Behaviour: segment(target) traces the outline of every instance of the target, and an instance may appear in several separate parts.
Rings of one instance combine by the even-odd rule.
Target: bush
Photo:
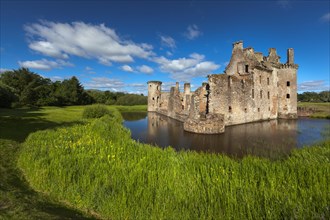
[[[112,115],[110,110],[104,105],[96,104],[98,105],[92,105],[85,108],[83,112],[83,118],[99,118],[105,115]]]

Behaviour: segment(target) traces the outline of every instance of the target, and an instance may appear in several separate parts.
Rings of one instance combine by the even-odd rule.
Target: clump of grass
[[[100,118],[105,115],[111,115],[111,111],[108,109],[106,105],[97,104],[95,105],[88,106],[84,109],[83,114],[83,118],[91,119],[92,118]]]
[[[19,165],[24,172],[30,184],[39,191],[46,192],[53,198],[66,201],[78,208],[95,212],[105,219],[292,219],[328,219],[330,215],[330,189],[328,184],[330,179],[330,142],[318,146],[296,150],[285,159],[274,161],[248,156],[241,160],[233,160],[226,156],[213,154],[190,152],[176,152],[171,148],[162,149],[139,143],[130,138],[130,132],[121,125],[121,116],[114,111],[114,117],[105,116],[87,123],[53,130],[42,131],[31,134],[25,143],[19,159]]]

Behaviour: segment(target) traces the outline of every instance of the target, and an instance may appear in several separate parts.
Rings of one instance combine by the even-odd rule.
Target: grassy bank
[[[49,197],[35,191],[28,184],[17,166],[17,159],[23,142],[29,134],[39,130],[50,129],[55,129],[59,127],[66,127],[78,124],[82,124],[81,117],[84,106],[72,106],[63,108],[55,107],[47,107],[31,109],[32,108],[12,109],[4,109],[0,108],[0,195],[0,219],[89,219],[93,218],[74,209],[68,207],[64,203],[60,204]],[[147,108],[144,106],[135,106],[129,109],[132,111],[140,111]],[[112,106],[109,109],[117,108]]]
[[[192,152],[175,152],[171,147],[164,150],[135,142],[130,137],[130,132],[121,125],[121,116],[114,109],[114,119],[108,116],[86,123],[51,130],[41,131],[31,134],[25,142],[19,160],[19,165],[33,188],[46,193],[52,198],[61,201],[65,201],[83,210],[95,211],[104,218],[119,219],[280,219],[284,218],[307,219],[319,218],[326,219],[330,217],[330,190],[328,184],[330,180],[330,141],[322,145],[295,151],[285,160],[273,161],[252,157],[247,157],[239,161],[221,155],[207,154],[199,154]]]
[[[325,118],[330,119],[330,104],[329,102],[325,103],[321,103],[303,102],[298,102],[298,107],[302,107],[303,108],[307,111],[311,110],[309,116],[309,117],[318,118]]]

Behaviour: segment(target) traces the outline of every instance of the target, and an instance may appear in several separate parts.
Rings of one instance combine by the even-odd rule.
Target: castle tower
[[[277,73],[278,77],[278,118],[297,118],[297,73],[298,65],[294,63],[294,52],[292,48],[287,49],[287,63],[281,65]]]
[[[156,111],[159,109],[160,105],[161,90],[161,86],[162,82],[158,81],[149,81],[147,82],[148,86],[148,111]]]
[[[293,48],[289,48],[288,50],[287,48],[287,64],[294,64],[294,52]]]

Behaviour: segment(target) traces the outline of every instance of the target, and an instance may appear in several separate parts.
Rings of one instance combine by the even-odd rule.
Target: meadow
[[[182,151],[178,153],[171,148],[162,149],[139,143],[131,139],[129,131],[121,125],[122,118],[118,110],[129,111],[130,107],[111,108],[112,115],[92,120],[81,120],[81,111],[72,107],[71,113],[65,114],[66,110],[59,108],[47,108],[30,113],[39,118],[45,123],[49,123],[53,129],[40,131],[30,134],[24,143],[19,155],[18,164],[31,187],[35,190],[43,193],[53,201],[59,201],[102,219],[281,219],[285,218],[302,219],[328,219],[330,215],[330,141],[316,146],[295,150],[285,158],[273,160],[248,156],[241,160],[236,160],[222,155]],[[143,110],[143,105],[135,110]]]
[[[302,107],[308,110],[308,109],[312,109],[315,111],[308,117],[317,118],[325,118],[330,119],[330,102],[319,103],[307,102],[298,102],[298,107]]]

